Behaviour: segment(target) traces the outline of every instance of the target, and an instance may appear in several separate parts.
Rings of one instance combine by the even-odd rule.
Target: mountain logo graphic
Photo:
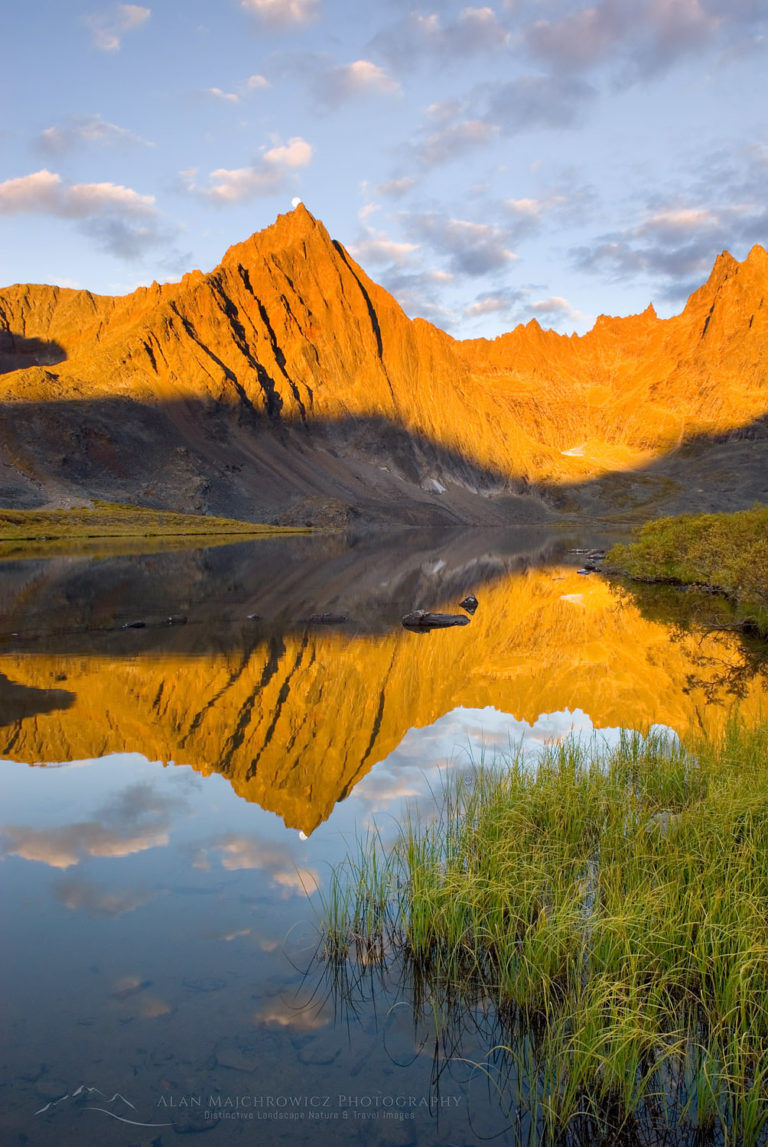
[[[147,1127],[155,1127],[172,1126],[169,1122],[160,1123],[140,1121],[119,1113],[127,1108],[136,1113],[136,1107],[120,1093],[116,1091],[110,1098],[97,1087],[81,1084],[77,1089],[49,1102],[35,1112],[36,1117],[54,1109],[68,1100],[74,1101],[82,1097],[93,1098],[95,1102],[86,1104],[85,1109],[97,1111],[126,1124]],[[99,1106],[99,1101],[103,1100],[104,1106]],[[113,1105],[117,1105],[118,1111],[112,1109]]]

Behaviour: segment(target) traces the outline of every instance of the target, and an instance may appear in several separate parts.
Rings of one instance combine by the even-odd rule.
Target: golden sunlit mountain
[[[595,504],[612,508],[736,504],[765,493],[768,393],[768,254],[756,246],[742,264],[725,252],[679,316],[661,321],[652,308],[629,318],[600,317],[586,336],[561,336],[532,322],[494,340],[457,341],[424,320],[409,320],[390,294],[376,285],[302,205],[259,234],[230,249],[217,269],[113,299],[65,288],[23,285],[0,291],[0,366],[3,398],[0,503],[29,506],[88,496],[251,518],[329,520],[352,513],[417,522],[496,521],[547,516],[546,504],[567,510]]]
[[[649,618],[600,577],[580,577],[572,566],[551,566],[505,575],[481,590],[481,605],[469,626],[424,635],[403,631],[353,636],[308,630],[267,636],[246,649],[181,656],[168,652],[139,657],[28,652],[3,655],[0,661],[5,701],[0,756],[22,762],[78,760],[126,751],[225,775],[240,796],[280,815],[289,826],[311,832],[363,776],[397,747],[409,729],[427,727],[455,708],[495,708],[533,724],[542,713],[583,710],[597,727],[644,728],[659,721],[682,733],[697,729],[718,732],[739,695],[744,718],[755,718],[765,704],[766,679],[750,669],[742,646],[734,633],[684,633]]]

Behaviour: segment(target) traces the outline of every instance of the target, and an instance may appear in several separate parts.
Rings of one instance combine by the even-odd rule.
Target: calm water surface
[[[410,536],[349,547],[335,538],[298,539],[149,556],[68,557],[0,565],[0,754],[2,889],[6,938],[0,953],[5,998],[0,1091],[0,1141],[4,1144],[171,1144],[178,1134],[211,1134],[213,1142],[410,1144],[514,1142],[515,1102],[497,1095],[492,1023],[481,1003],[451,1046],[436,1045],[428,1007],[416,1017],[410,988],[365,972],[343,991],[316,957],[318,911],[330,869],[371,825],[393,836],[409,804],[429,810],[445,772],[522,745],[526,752],[573,734],[611,744],[621,728],[718,729],[736,702],[748,716],[764,705],[766,682],[760,662],[730,634],[697,631],[609,586],[598,574],[580,575],[569,547],[604,544],[605,536],[519,531],[504,535]],[[403,630],[398,619],[415,607],[453,610],[468,591],[481,599],[469,626],[419,635]]]

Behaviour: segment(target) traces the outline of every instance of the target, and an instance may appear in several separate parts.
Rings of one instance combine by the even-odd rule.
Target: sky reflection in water
[[[2,790],[0,883],[9,933],[0,960],[8,997],[0,1086],[0,1138],[51,1145],[173,1143],[176,1131],[210,1125],[219,1101],[255,1118],[216,1119],[217,1139],[285,1143],[370,1140],[382,1143],[475,1142],[504,1128],[503,1115],[466,1065],[455,1063],[443,1077],[437,1108],[429,1032],[415,1029],[406,999],[391,1011],[340,1012],[326,984],[305,975],[315,947],[319,894],[333,865],[375,820],[385,837],[395,832],[409,804],[428,810],[446,772],[520,749],[531,753],[572,734],[610,748],[623,725],[647,728],[654,721],[682,731],[706,714],[721,723],[733,697],[712,698],[720,664],[739,661],[733,639],[710,646],[646,618],[595,578],[578,580],[573,568],[552,566],[505,575],[477,590],[482,604],[470,627],[423,637],[393,628],[378,635],[312,632],[254,635],[246,650],[125,656],[24,651],[3,657],[0,672],[25,690],[69,690],[72,703],[25,708],[6,724]],[[33,769],[20,761],[55,759],[64,746],[102,745],[106,756]],[[110,752],[117,742],[138,749],[145,731],[175,765],[149,760],[139,752]],[[756,678],[742,704],[757,708],[765,690]],[[468,1036],[464,1054],[485,1054]],[[217,775],[224,755],[231,763],[230,776]],[[242,1096],[259,1098],[255,1107],[234,1104]],[[320,1095],[329,1103],[313,1110],[309,1101]]]

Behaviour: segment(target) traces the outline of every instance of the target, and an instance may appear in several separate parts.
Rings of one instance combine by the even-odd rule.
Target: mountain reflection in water
[[[0,669],[0,756],[29,763],[88,759],[127,751],[225,776],[239,796],[281,816],[288,826],[310,834],[375,766],[394,752],[409,730],[428,727],[456,709],[496,709],[532,726],[542,714],[582,710],[597,728],[646,728],[657,722],[680,732],[721,727],[735,700],[728,683],[740,677],[742,713],[758,712],[766,680],[758,674],[744,681],[745,652],[734,634],[685,632],[643,615],[631,598],[596,574],[584,577],[566,552],[575,539],[531,530],[490,537],[480,532],[421,540],[404,552],[391,541],[348,549],[337,538],[306,539],[97,562],[72,559],[8,564],[0,568],[8,613]],[[470,590],[481,600],[469,626],[424,634],[408,632],[398,622],[403,613],[418,607],[452,610]],[[348,618],[331,626],[306,620],[324,613]],[[120,628],[140,620],[143,628]]]

